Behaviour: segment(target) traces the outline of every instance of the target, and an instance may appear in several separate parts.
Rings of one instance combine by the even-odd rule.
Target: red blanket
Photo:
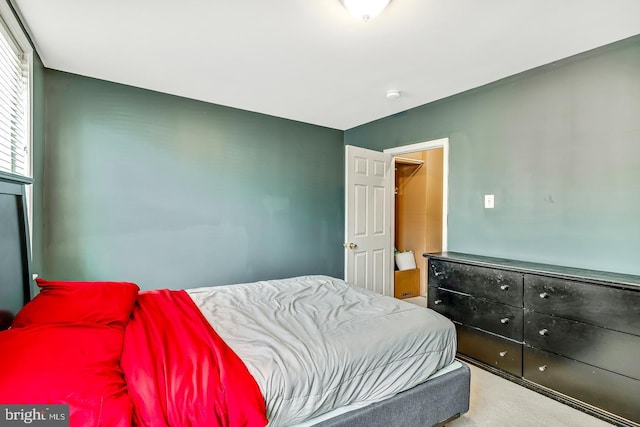
[[[140,293],[132,315],[125,331],[124,348],[121,362],[134,408],[134,423],[143,426],[266,426],[267,422],[264,400],[256,383],[241,360],[216,333],[187,294],[183,291],[158,290]]]

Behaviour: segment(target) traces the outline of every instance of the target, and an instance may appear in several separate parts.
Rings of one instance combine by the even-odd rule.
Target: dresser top
[[[620,285],[627,287],[640,288],[640,276],[634,275],[577,268],[530,262],[453,252],[441,252],[439,253],[426,253],[422,255],[426,258],[431,258],[464,263],[495,268],[503,268],[524,273],[530,273],[570,279],[579,279],[597,283]]]

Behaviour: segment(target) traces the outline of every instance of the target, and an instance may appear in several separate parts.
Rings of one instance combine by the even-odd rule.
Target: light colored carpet
[[[604,427],[612,425],[540,394],[471,365],[471,399],[469,412],[461,417],[447,424],[447,427],[485,426],[493,427]]]

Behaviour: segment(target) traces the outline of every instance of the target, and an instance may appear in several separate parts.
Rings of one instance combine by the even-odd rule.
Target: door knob
[[[539,295],[541,299],[547,299],[549,296],[549,294],[545,292],[544,292]]]
[[[506,356],[508,352],[506,351],[502,351],[500,352],[499,353],[500,357],[504,357]]]
[[[344,243],[343,245],[345,248],[354,249],[357,247],[357,244],[353,243]]]
[[[547,336],[549,335],[548,330],[549,329],[541,329],[539,332],[540,335],[543,336]]]
[[[502,286],[501,284],[500,289],[504,291],[509,290],[509,285],[505,284],[503,285]]]
[[[509,322],[509,318],[502,318],[501,320],[500,318],[500,322],[503,324],[508,324]]]

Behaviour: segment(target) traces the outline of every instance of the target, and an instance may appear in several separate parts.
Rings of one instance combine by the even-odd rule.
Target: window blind
[[[28,124],[29,92],[28,63],[26,57],[18,47],[6,25],[0,17],[0,171],[23,176],[30,176],[29,166],[30,162]]]

